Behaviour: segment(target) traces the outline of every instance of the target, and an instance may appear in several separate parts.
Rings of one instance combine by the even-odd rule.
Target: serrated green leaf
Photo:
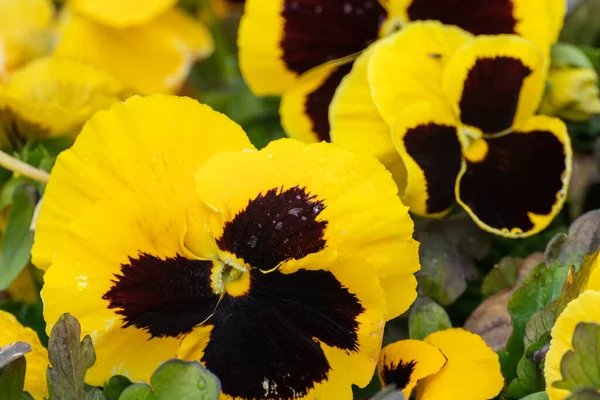
[[[160,400],[183,399],[185,398],[203,400],[218,400],[220,393],[220,382],[214,375],[207,370],[197,361],[185,361],[174,359],[161,364],[153,374],[151,378],[151,387],[143,383],[137,383],[126,388],[122,393],[119,400]]]
[[[508,256],[501,259],[485,277],[482,284],[481,291],[483,297],[488,297],[504,289],[511,287],[515,284],[518,274],[518,269],[520,264],[523,260],[520,258]]]
[[[84,395],[82,400],[107,400],[107,398],[103,392],[103,391],[97,388],[94,388],[89,391],[84,391]]]
[[[108,380],[104,385],[104,394],[108,400],[118,400],[122,392],[133,383],[126,377],[121,375],[115,375]]]
[[[409,335],[411,339],[422,340],[430,334],[434,332],[447,329],[452,327],[452,324],[446,310],[434,301],[426,297],[419,297],[413,304],[409,313]]]
[[[35,206],[35,196],[34,189],[29,186],[19,186],[14,193],[12,205],[9,211],[7,225],[1,243],[2,251],[0,257],[0,291],[8,288],[12,282],[28,264],[33,240],[29,229],[33,215]]]
[[[512,296],[508,306],[513,326],[513,331],[506,345],[506,353],[502,363],[502,370],[506,380],[510,381],[516,377],[517,366],[525,350],[524,339],[527,323],[532,316],[539,311],[543,310],[546,305],[556,300],[560,295],[570,267],[561,266],[557,263],[553,263],[548,266],[542,263],[531,270],[524,278],[521,285]]]
[[[568,390],[574,393],[584,389],[600,389],[600,325],[595,323],[580,322],[576,327],[573,335],[572,342],[573,349],[566,352],[562,358],[560,367],[563,380],[552,384],[556,388]]]
[[[49,340],[48,353],[51,366],[48,370],[48,380],[50,395],[50,399],[71,400],[78,400],[83,398],[85,391],[84,379],[86,372],[95,362],[95,354],[90,336],[85,336],[80,343],[81,328],[78,321],[69,314],[63,314],[52,329]]]
[[[28,343],[22,342],[17,342],[0,347],[0,387],[3,400],[21,400],[23,391],[26,367],[26,361],[24,355],[31,351],[31,347]]]

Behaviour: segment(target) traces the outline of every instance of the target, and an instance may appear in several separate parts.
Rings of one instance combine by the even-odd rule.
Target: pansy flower
[[[31,351],[25,355],[26,363],[26,371],[24,385],[24,390],[28,392],[37,400],[42,400],[46,398],[48,393],[46,381],[46,370],[48,366],[48,356],[47,351],[42,345],[36,332],[29,328],[25,327],[18,322],[14,315],[4,311],[0,310],[0,348],[4,346],[18,342],[27,342],[31,347]]]
[[[58,44],[54,53],[58,56],[82,61],[103,69],[111,73],[127,86],[142,94],[161,93],[170,93],[178,90],[188,74],[194,62],[211,54],[213,49],[213,41],[207,28],[199,22],[176,7],[177,0],[69,0],[61,15]]]
[[[598,338],[600,334],[600,292],[593,290],[587,290],[569,303],[559,316],[551,332],[551,339],[549,348],[545,358],[544,373],[546,384],[546,392],[550,400],[561,400],[569,398],[596,398],[600,389],[600,371],[598,367],[600,363],[600,355],[598,351]],[[587,392],[588,397],[584,397]]]
[[[32,59],[42,55],[50,50],[50,28],[54,11],[52,0],[0,0],[0,81],[6,79],[9,74]]]
[[[96,363],[86,376],[96,386],[117,372],[136,380],[147,380],[160,362],[175,356],[199,361],[220,378],[225,398],[252,399],[351,398],[351,383],[363,386],[370,381],[379,353],[384,322],[405,312],[416,296],[414,272],[419,269],[417,243],[411,238],[413,225],[387,170],[373,158],[355,154],[326,143],[307,145],[288,138],[274,142],[257,152],[239,126],[224,116],[188,98],[156,96],[144,98],[134,97],[96,114],[85,126],[72,148],[59,155],[47,187],[36,230],[33,258],[35,265],[47,269],[43,291],[44,314],[50,328],[61,314],[68,311],[80,320],[83,335],[90,334],[97,353]]]
[[[402,31],[383,40],[362,56],[334,99],[332,107],[332,121],[334,142],[353,149],[368,145],[370,131],[379,138],[375,152],[389,164],[401,161],[393,155],[394,143],[406,172],[406,180],[397,179],[399,187],[405,187],[403,200],[415,214],[435,217],[447,214],[456,200],[479,226],[488,231],[508,237],[521,237],[533,234],[545,228],[562,207],[570,175],[571,149],[565,125],[558,119],[534,115],[543,92],[546,68],[545,58],[533,43],[513,35],[479,36],[474,38],[458,28],[443,26],[435,22],[415,23]],[[404,57],[405,53],[411,55],[410,63]],[[358,111],[357,104],[368,104]],[[391,139],[386,137],[391,128]]]
[[[501,390],[504,382],[498,357],[487,345],[481,337],[477,335],[460,328],[454,328],[429,334],[423,341],[415,340],[404,340],[393,343],[383,348],[377,368],[378,376],[383,386],[394,385],[408,399],[416,388],[416,400],[482,400],[494,398]]]
[[[9,144],[13,149],[19,149],[29,140],[61,136],[75,137],[83,125],[93,113],[127,97],[129,93],[115,78],[106,72],[75,61],[50,58],[42,58],[31,63],[15,72],[5,86],[0,89],[0,140],[3,145]]]
[[[328,113],[329,105],[339,84],[352,68],[352,61],[373,42],[417,20],[438,20],[446,24],[458,26],[474,34],[516,34],[531,40],[546,50],[556,39],[561,27],[565,9],[565,0],[459,0],[453,1],[420,0],[247,0],[238,39],[240,53],[240,65],[243,75],[253,92],[260,95],[283,95],[280,112],[287,135],[309,142],[330,139]]]

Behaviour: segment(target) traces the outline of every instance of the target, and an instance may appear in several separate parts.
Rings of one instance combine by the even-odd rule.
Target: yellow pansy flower
[[[69,0],[61,16],[58,44],[54,53],[58,56],[78,60],[108,71],[127,86],[142,94],[163,93],[170,93],[178,90],[187,76],[194,62],[211,54],[213,50],[213,41],[207,28],[198,21],[177,8],[175,0]]]
[[[366,385],[371,379],[380,349],[384,322],[405,312],[416,296],[415,272],[419,269],[417,244],[412,238],[413,224],[397,196],[397,190],[387,171],[373,158],[343,150],[327,143],[308,145],[290,139],[278,140],[257,152],[240,127],[221,114],[186,97],[134,97],[90,118],[72,148],[60,154],[51,175],[37,225],[33,255],[35,265],[47,269],[42,293],[48,330],[61,314],[68,311],[80,320],[83,335],[90,334],[96,350],[97,362],[86,374],[90,384],[101,384],[114,373],[124,374],[135,380],[147,380],[159,363],[174,356],[199,361],[220,378],[224,398],[249,399],[286,398],[351,398],[351,384]]]
[[[9,144],[14,148],[20,148],[27,140],[59,136],[75,137],[83,125],[93,113],[127,97],[128,93],[118,81],[108,73],[78,62],[63,59],[43,58],[33,62],[15,72],[7,83],[0,91],[0,139],[3,145]]]
[[[398,390],[402,391],[407,400],[416,387],[416,400],[484,400],[494,398],[502,389],[504,382],[498,357],[486,344],[480,336],[459,328],[454,328],[432,333],[422,341],[414,340],[401,340],[383,348],[377,368],[378,375],[383,386],[394,384]]]
[[[24,386],[24,390],[28,392],[37,400],[42,400],[47,397],[48,391],[46,381],[46,370],[48,366],[48,356],[47,351],[42,345],[37,335],[32,329],[22,326],[12,314],[0,310],[0,347],[17,342],[27,342],[33,350],[25,355],[26,363],[26,370]]]
[[[571,169],[571,147],[565,125],[558,119],[534,115],[542,95],[546,71],[545,58],[534,44],[515,35],[473,36],[455,27],[448,27],[432,21],[413,24],[381,41],[361,56],[334,98],[330,112],[333,142],[355,150],[368,148],[390,167],[402,161],[406,174],[396,173],[396,181],[403,192],[403,200],[415,214],[432,217],[445,216],[456,200],[482,229],[507,237],[525,237],[543,230],[560,210],[565,200]],[[366,105],[358,114],[356,104]]]
[[[51,0],[0,0],[0,82],[16,69],[32,59],[47,53],[50,49],[50,26],[54,11],[54,7]]]
[[[330,139],[329,106],[339,85],[352,68],[353,60],[373,43],[406,26],[412,21],[435,20],[462,28],[473,34],[515,34],[535,42],[547,53],[551,44],[555,42],[562,25],[566,5],[564,0],[459,0],[451,1],[429,0],[346,0],[342,1],[320,0],[247,0],[238,37],[240,65],[242,73],[253,92],[259,95],[284,95],[280,110],[284,128],[289,136],[310,142]],[[408,55],[398,55],[407,59]]]

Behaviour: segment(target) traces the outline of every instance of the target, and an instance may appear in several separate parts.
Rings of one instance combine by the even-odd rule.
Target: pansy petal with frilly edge
[[[412,391],[421,379],[434,374],[441,370],[447,362],[447,360],[443,353],[436,347],[420,340],[402,340],[383,347],[377,368],[378,375],[383,387],[392,384],[399,390],[401,390],[406,398],[410,398]]]
[[[435,400],[439,399],[452,400],[474,400],[491,399],[498,395],[504,385],[504,379],[501,372],[498,356],[484,341],[480,336],[460,328],[455,328],[433,333],[425,338],[424,342],[434,346],[440,350],[448,361],[439,372],[421,380],[417,387],[417,400]]]
[[[298,83],[282,95],[280,113],[282,126],[288,136],[308,143],[322,141],[330,141],[330,131],[329,108],[335,93],[342,80],[352,69],[352,60],[340,60],[316,68],[304,74],[299,78]]]
[[[561,368],[567,353],[574,351],[574,336],[579,325],[587,323],[596,325],[600,325],[600,292],[590,290],[583,293],[577,298],[569,303],[559,316],[551,332],[550,346],[545,358],[544,375],[546,382],[546,392],[550,400],[563,400],[571,397],[572,391],[564,387],[561,388],[559,383],[565,379],[564,372]],[[598,364],[597,353],[597,348],[590,347],[582,349],[590,355],[590,372],[581,371],[586,379],[595,379]],[[591,386],[590,389],[596,391],[600,388]]]
[[[441,217],[448,213],[455,201],[455,183],[461,169],[462,158],[460,141],[457,135],[457,120],[449,108],[442,103],[436,104],[421,102],[406,108],[404,112],[400,113],[393,127],[392,137],[397,150],[405,164],[407,173],[407,182],[403,200],[415,214],[433,217]]]
[[[143,94],[170,93],[178,89],[186,78],[194,62],[211,54],[214,46],[210,33],[206,27],[180,10],[174,9],[168,10],[142,25],[119,29],[100,24],[65,7],[62,15],[58,42],[55,52],[57,56],[78,60],[106,70],[114,75],[125,85]],[[139,43],[151,43],[151,46],[140,46]]]
[[[48,394],[48,390],[46,380],[46,371],[49,363],[47,351],[42,345],[36,332],[29,328],[25,327],[18,322],[14,315],[4,311],[0,310],[0,347],[17,342],[27,342],[33,350],[25,355],[27,367],[25,377],[24,386],[24,390],[28,392],[36,399],[44,399]]]
[[[468,153],[456,186],[456,196],[458,201],[471,216],[480,227],[493,233],[508,237],[523,237],[532,235],[546,228],[563,206],[570,178],[572,154],[569,137],[564,123],[558,119],[542,116],[536,116],[529,119],[525,124],[515,127],[512,133],[484,141],[484,145],[477,159],[469,160]]]
[[[70,150],[61,154],[58,158],[46,190],[38,221],[34,246],[32,251],[33,261],[38,268],[47,269],[51,263],[53,255],[63,242],[63,236],[70,223],[83,215],[96,203],[130,191],[138,192],[150,197],[157,196],[165,197],[178,204],[196,201],[190,194],[194,187],[192,171],[215,153],[226,149],[239,150],[254,148],[240,127],[224,116],[188,98],[154,96],[149,98],[134,97],[112,107],[109,112],[98,112],[82,130],[82,135]],[[204,213],[202,204],[191,208],[200,215]],[[188,214],[191,221],[195,218],[193,214]],[[199,129],[202,125],[211,128]]]
[[[399,189],[399,194],[402,195],[406,182],[406,172],[404,164],[393,145],[390,134],[391,128],[383,119],[371,96],[371,87],[368,81],[368,67],[373,51],[378,45],[372,45],[356,59],[349,74],[345,76],[336,91],[329,110],[329,120],[331,128],[330,134],[332,143],[352,151],[365,151],[378,159],[391,173]]]
[[[546,74],[546,61],[539,49],[530,42],[513,35],[480,37],[463,46],[453,55],[444,71],[443,80],[444,93],[466,129],[476,131],[472,135],[497,135],[509,132],[513,125],[524,122],[534,114],[541,100]]]
[[[380,27],[386,17],[387,13],[377,0],[349,0],[345,1],[329,0],[275,0],[271,1],[257,0],[247,0],[238,38],[238,45],[240,49],[240,66],[245,79],[250,87],[256,94],[265,95],[280,94],[294,85],[302,74],[325,63],[358,53],[366,48],[379,37]]]
[[[419,268],[417,258],[417,244],[411,237],[413,226],[406,207],[402,205],[397,195],[397,188],[382,165],[367,155],[336,149],[325,143],[306,145],[293,140],[281,140],[272,143],[259,152],[248,152],[241,154],[226,152],[216,155],[200,168],[196,174],[200,196],[207,205],[216,211],[222,220],[229,221],[248,205],[248,199],[258,199],[258,196],[285,196],[276,203],[268,206],[269,210],[281,201],[282,210],[276,209],[281,217],[261,220],[249,216],[259,227],[268,225],[277,228],[263,237],[248,231],[244,244],[262,240],[273,241],[282,253],[269,249],[272,259],[261,269],[268,270],[275,267],[289,256],[291,251],[298,248],[298,241],[308,241],[310,251],[299,254],[303,256],[318,252],[321,248],[335,249],[346,255],[353,255],[364,259],[377,267],[387,299],[387,319],[394,318],[406,310],[416,296],[413,274]],[[257,267],[252,261],[227,247],[221,247],[222,258],[232,257],[237,261]],[[220,222],[212,233],[219,238],[224,227]],[[312,218],[316,221],[327,221],[320,226],[307,225]],[[295,236],[287,238],[285,233],[297,232]],[[299,199],[308,199],[306,205]],[[246,248],[249,253],[253,253],[252,248]],[[235,191],[227,190],[235,186]]]

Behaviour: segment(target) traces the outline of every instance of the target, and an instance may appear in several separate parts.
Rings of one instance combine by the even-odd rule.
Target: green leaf
[[[483,281],[481,289],[482,296],[488,297],[504,289],[511,287],[515,284],[518,274],[518,269],[520,264],[523,260],[520,258],[508,256],[501,259],[499,263],[495,265],[493,269],[486,275]]]
[[[84,395],[83,400],[107,400],[107,398],[101,389],[97,388],[94,388],[89,391],[84,392]]]
[[[525,350],[524,343],[527,322],[537,312],[543,310],[546,305],[555,300],[560,296],[570,266],[563,266],[558,263],[551,263],[550,265],[540,264],[534,268],[524,277],[521,285],[512,296],[508,306],[513,326],[513,332],[506,345],[506,353],[503,357],[502,368],[505,379],[509,381],[515,378],[517,365]]]
[[[580,68],[593,69],[592,63],[583,51],[576,46],[564,43],[558,43],[553,45],[551,51],[551,68],[565,68],[569,67],[574,68]]]
[[[547,396],[546,392],[537,392],[521,398],[521,400],[548,400],[548,396]]]
[[[536,342],[527,347],[527,351],[522,357],[517,366],[517,377],[511,381],[505,393],[506,398],[520,399],[528,395],[536,392],[545,388],[545,383],[543,375],[543,363],[547,351],[549,347],[550,335],[548,331],[539,337]]]
[[[108,400],[118,400],[122,392],[133,383],[126,377],[121,375],[115,375],[108,380],[104,385],[104,394]]]
[[[600,393],[596,392],[598,391],[594,389],[583,389],[577,391],[565,399],[568,400],[600,400]]]
[[[576,327],[572,339],[573,349],[566,352],[561,361],[561,374],[564,380],[553,383],[553,386],[560,389],[564,389],[573,392],[584,389],[600,389],[600,325],[595,323],[580,322]]]
[[[78,321],[69,314],[63,314],[52,329],[49,340],[48,353],[51,366],[48,370],[48,379],[50,394],[50,399],[70,400],[71,399],[78,400],[83,398],[85,390],[84,380],[86,372],[95,362],[95,354],[91,340],[88,334],[80,343],[81,328]]]
[[[30,228],[35,206],[35,190],[29,186],[21,186],[15,189],[12,205],[9,212],[7,225],[1,243],[2,251],[0,258],[0,291],[8,288],[12,282],[28,264],[30,257],[31,248],[33,244],[33,239],[30,233]]]
[[[151,383],[152,387],[143,383],[136,383],[126,388],[122,393],[119,400],[160,400],[183,399],[214,400],[218,400],[220,393],[220,382],[214,375],[207,370],[197,361],[185,361],[174,359],[161,364],[153,374],[151,378]]]
[[[426,297],[419,297],[413,304],[409,313],[409,335],[411,339],[415,339],[422,340],[430,334],[434,332],[447,329],[452,327],[452,324],[446,310],[437,303]]]
[[[31,395],[27,392],[23,392],[21,399],[22,400],[35,400],[32,395]]]
[[[48,338],[45,332],[46,325],[43,316],[43,304],[40,302],[32,304],[28,304],[21,301],[5,301],[0,303],[0,310],[6,311],[14,315],[21,324],[34,330],[35,330],[42,344],[46,346],[48,342]]]
[[[0,387],[3,400],[21,400],[23,391],[26,367],[26,361],[24,355],[31,351],[31,347],[28,343],[22,342],[16,342],[0,348]]]

